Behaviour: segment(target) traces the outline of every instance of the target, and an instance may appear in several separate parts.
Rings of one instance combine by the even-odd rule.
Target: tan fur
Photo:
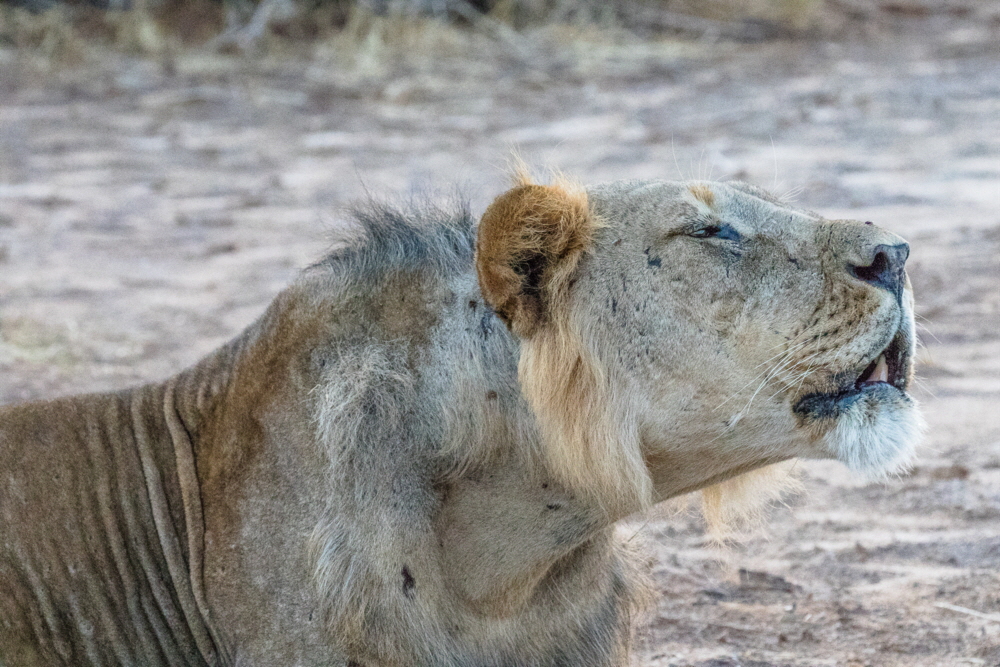
[[[566,312],[557,314],[555,322],[523,344],[519,373],[524,394],[538,417],[543,436],[543,455],[551,472],[560,482],[597,502],[614,518],[646,508],[652,498],[649,474],[643,459],[634,420],[616,394],[612,378],[581,345]]]
[[[549,186],[531,184],[525,171],[519,171],[514,188],[497,198],[485,211],[479,227],[476,266],[484,296],[515,333],[524,338],[518,374],[525,396],[538,416],[544,442],[542,454],[557,480],[605,504],[610,515],[619,516],[641,508],[650,499],[650,481],[637,445],[637,435],[622,426],[635,422],[626,415],[618,414],[612,382],[598,362],[581,347],[572,319],[569,281],[600,224],[590,212],[584,190],[565,181]],[[522,268],[533,263],[539,266],[536,286],[527,284],[531,278]]]
[[[714,194],[710,188],[703,184],[693,184],[689,189],[696,199],[700,201],[710,208],[714,205]]]
[[[764,520],[764,511],[770,503],[778,501],[787,494],[802,491],[802,484],[794,475],[795,461],[787,461],[756,469],[704,488],[701,492],[701,509],[711,534],[723,538],[734,532],[756,527]]]
[[[486,210],[480,223],[476,265],[483,294],[514,332],[523,337],[529,337],[552,317],[551,308],[565,291],[567,282],[583,252],[591,243],[597,224],[589,210],[585,191],[561,185],[545,186],[530,184],[520,184],[494,201]]]
[[[899,239],[873,226],[824,220],[743,184],[620,182],[585,189],[564,180],[538,186],[522,167],[513,188],[497,197],[476,228],[469,214],[426,207],[403,211],[376,205],[356,213],[363,234],[304,272],[245,333],[193,367],[161,383],[115,393],[0,408],[0,664],[12,665],[311,665],[365,667],[625,666],[637,618],[649,599],[648,573],[632,542],[616,533],[616,520],[661,501],[702,489],[709,525],[729,523],[780,493],[789,458],[838,458],[859,470],[876,473],[900,465],[920,426],[905,386],[866,389],[845,403],[829,397],[884,352],[907,378],[912,366],[912,297],[850,273]]]

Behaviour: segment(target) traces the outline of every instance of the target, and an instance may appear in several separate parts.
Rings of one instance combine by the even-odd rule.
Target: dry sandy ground
[[[872,219],[908,238],[924,346],[919,356],[919,389],[931,429],[913,473],[885,484],[859,482],[834,463],[801,463],[805,491],[773,511],[767,530],[719,560],[693,515],[654,517],[633,524],[651,546],[661,597],[638,641],[638,664],[654,666],[872,665],[877,666],[1000,665],[1000,170],[1000,41],[996,22],[921,19],[918,27],[840,44],[792,42],[737,46],[718,43],[622,43],[592,35],[575,45],[551,35],[517,54],[488,43],[437,46],[393,60],[389,48],[352,61],[330,53],[256,61],[184,53],[168,62],[104,54],[99,64],[40,75],[29,57],[0,48],[0,403],[118,387],[163,377],[189,364],[248,324],[301,267],[324,252],[328,229],[341,223],[345,207],[368,191],[390,195],[461,186],[478,210],[503,187],[502,165],[512,143],[534,164],[555,165],[586,182],[633,177],[705,176],[746,179],[782,193],[797,190],[797,202],[832,216]]]

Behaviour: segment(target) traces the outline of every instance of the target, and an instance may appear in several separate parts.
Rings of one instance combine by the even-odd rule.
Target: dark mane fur
[[[402,271],[431,270],[443,277],[469,270],[472,266],[476,233],[476,224],[467,201],[456,198],[446,205],[435,204],[424,198],[401,204],[371,199],[352,208],[349,215],[360,228],[360,232],[337,240],[347,244],[331,252],[315,266],[327,266],[350,277],[354,281],[371,281],[392,272]]]

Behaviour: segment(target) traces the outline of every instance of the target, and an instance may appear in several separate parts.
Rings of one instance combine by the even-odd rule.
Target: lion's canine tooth
[[[866,383],[888,382],[889,376],[887,363],[884,354],[879,357],[876,365],[869,377],[863,381]]]

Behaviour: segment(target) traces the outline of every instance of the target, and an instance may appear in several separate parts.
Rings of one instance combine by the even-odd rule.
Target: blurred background
[[[922,340],[917,391],[931,428],[914,471],[887,483],[867,483],[829,462],[800,463],[805,490],[774,510],[766,527],[724,552],[714,548],[696,514],[660,512],[624,526],[649,544],[659,597],[637,639],[637,665],[711,667],[1000,665],[1000,2],[988,0],[97,0],[93,3],[20,0],[0,4],[0,404],[164,379],[246,327],[300,268],[322,255],[351,203],[369,196],[403,198],[426,192],[469,198],[476,214],[507,185],[504,165],[514,148],[543,175],[554,167],[585,183],[624,178],[744,179],[829,216],[872,220],[908,238]]]

